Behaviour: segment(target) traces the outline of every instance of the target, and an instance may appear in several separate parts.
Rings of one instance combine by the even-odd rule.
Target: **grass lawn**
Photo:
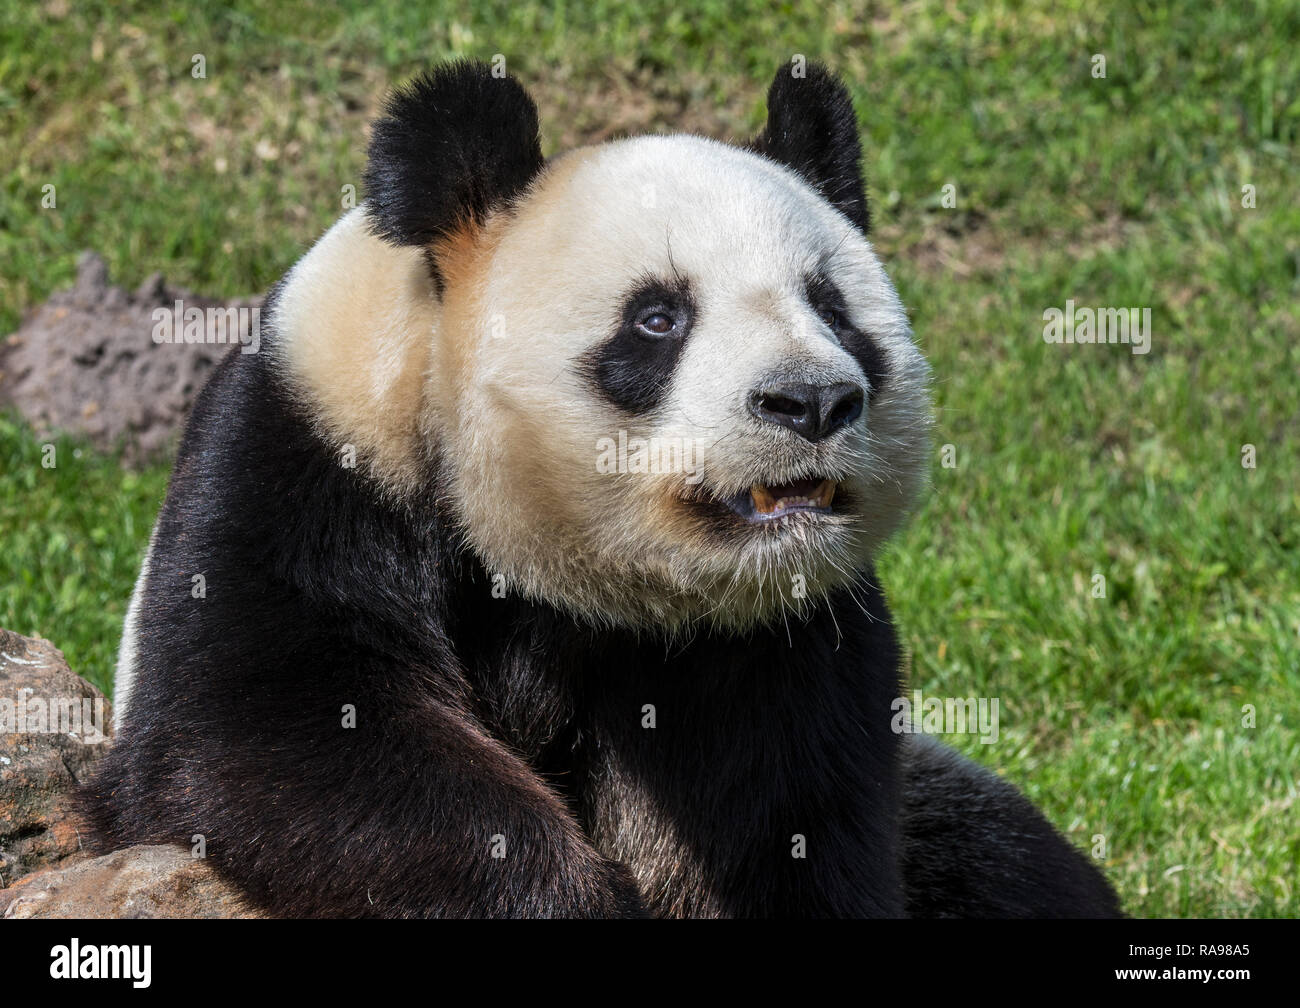
[[[114,281],[132,288],[155,269],[192,290],[231,295],[265,291],[339,214],[343,186],[360,185],[366,124],[388,85],[441,58],[501,54],[538,99],[549,150],[616,132],[683,128],[742,138],[761,125],[764,91],[776,66],[798,53],[830,62],[854,90],[866,148],[878,243],[935,370],[938,420],[932,494],[879,568],[909,651],[914,686],[931,695],[999,697],[1002,733],[989,747],[968,735],[950,741],[1015,781],[1079,847],[1098,849],[1130,915],[1300,916],[1300,395],[1300,59],[1300,5],[1284,0],[1223,5],[1059,2],[742,4],[707,0],[691,15],[675,0],[541,6],[532,2],[414,5],[388,0],[327,6],[284,0],[195,14],[175,5],[51,1],[5,5],[0,24],[0,333],[73,276],[77,252],[92,247],[108,258]],[[76,669],[107,689],[130,586],[166,483],[166,465],[129,474],[115,460],[61,441],[58,469],[41,468],[41,442],[12,417],[0,424],[0,626],[56,641]],[[1076,305],[1151,308],[1152,349],[1045,344],[1043,312]],[[43,185],[56,185],[57,210],[41,209]],[[207,78],[192,77],[193,55],[203,55]]]

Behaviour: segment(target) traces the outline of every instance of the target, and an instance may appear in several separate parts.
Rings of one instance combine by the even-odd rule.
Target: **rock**
[[[240,918],[264,916],[249,907],[238,894],[219,879],[203,861],[192,858],[188,852],[172,846],[139,845],[26,877],[10,889],[0,891],[0,910],[6,919],[54,918],[69,919],[138,918]]]
[[[212,367],[226,354],[233,339],[251,342],[250,327],[260,323],[260,298],[224,300],[197,296],[180,288],[169,288],[158,273],[148,278],[134,293],[110,285],[107,267],[102,257],[86,251],[79,261],[75,286],[55,294],[26,318],[21,327],[0,345],[0,404],[13,403],[42,437],[59,431],[84,436],[103,449],[123,448],[125,460],[133,465],[157,457],[170,449]],[[203,342],[155,343],[155,309],[174,311],[179,300],[183,310],[200,309]],[[217,343],[218,316],[223,327],[229,322],[239,330]],[[226,309],[234,309],[237,315],[225,317]]]
[[[99,690],[72,672],[61,652],[46,640],[28,638],[0,629],[0,886],[11,884],[18,878],[78,854],[81,846],[70,808],[70,793],[107,746],[112,707]]]
[[[230,917],[259,916],[202,861],[193,859],[188,851],[168,846],[136,846],[93,858],[83,851],[71,807],[71,793],[111,742],[111,706],[98,689],[71,671],[62,653],[47,640],[27,638],[0,628],[0,915],[11,918]]]

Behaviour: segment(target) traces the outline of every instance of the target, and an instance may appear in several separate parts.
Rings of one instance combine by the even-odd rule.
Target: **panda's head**
[[[392,346],[373,345],[372,355],[413,358],[408,367],[385,366],[418,415],[391,422],[392,438],[413,438],[432,456],[467,545],[513,589],[595,621],[684,631],[699,623],[739,629],[802,609],[864,574],[873,551],[901,522],[927,469],[927,368],[911,340],[907,316],[870,243],[855,116],[844,88],[821,67],[779,72],[768,96],[768,126],[743,148],[691,136],[643,136],[580,149],[543,161],[534,106],[517,82],[463,62],[422,77],[393,98],[371,141],[365,241],[406,253],[392,262],[421,275],[392,285],[380,331],[403,330]],[[404,493],[423,493],[417,464],[387,466]],[[399,461],[415,447],[375,444]],[[339,282],[376,287],[359,271]],[[375,413],[393,408],[379,397]]]

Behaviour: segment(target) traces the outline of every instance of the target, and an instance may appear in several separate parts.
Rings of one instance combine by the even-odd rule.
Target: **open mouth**
[[[813,477],[782,484],[753,484],[749,490],[736,495],[727,501],[728,506],[742,517],[752,522],[772,521],[788,515],[800,513],[831,514],[833,501],[838,485],[835,480]]]

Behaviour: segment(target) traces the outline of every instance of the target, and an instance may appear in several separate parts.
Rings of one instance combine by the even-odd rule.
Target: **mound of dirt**
[[[127,463],[135,464],[160,457],[169,450],[210,370],[237,338],[252,346],[248,327],[260,311],[261,299],[247,298],[227,300],[199,296],[167,285],[157,273],[133,293],[110,284],[106,262],[92,251],[81,254],[75,286],[57,293],[28,316],[21,327],[0,345],[0,405],[13,405],[42,437],[58,432],[84,436],[107,451],[121,446]],[[159,308],[175,314],[179,304],[183,313],[196,308],[201,319],[177,342],[158,342]],[[236,318],[240,329],[227,333]]]

